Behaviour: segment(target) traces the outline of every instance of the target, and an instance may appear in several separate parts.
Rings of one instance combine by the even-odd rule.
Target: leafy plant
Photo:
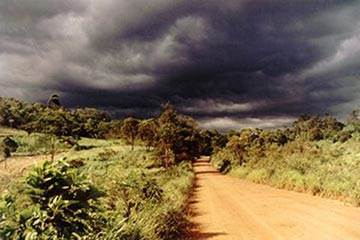
[[[101,222],[101,218],[96,214],[99,210],[96,203],[98,198],[104,194],[97,189],[82,175],[63,161],[50,162],[46,161],[41,167],[35,168],[25,180],[25,181],[17,194],[23,194],[23,198],[18,199],[13,195],[7,195],[2,201],[2,208],[0,208],[0,237],[5,239],[9,238],[22,239],[77,239],[95,230]]]

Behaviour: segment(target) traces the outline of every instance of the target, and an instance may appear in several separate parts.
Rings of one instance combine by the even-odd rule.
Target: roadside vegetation
[[[8,190],[1,201],[0,208],[1,219],[0,224],[0,238],[7,239],[150,239],[173,239],[182,235],[185,228],[186,220],[183,212],[187,195],[192,185],[193,176],[190,163],[182,163],[167,169],[160,167],[153,167],[158,161],[155,153],[146,151],[144,147],[136,146],[133,151],[129,151],[131,147],[115,141],[107,147],[95,148],[79,152],[73,151],[68,152],[64,157],[55,161],[47,161],[31,170],[25,177],[21,179]]]
[[[202,132],[191,118],[178,114],[172,106],[165,105],[161,114],[153,119],[139,119],[129,118],[122,120],[112,120],[105,118],[88,129],[97,133],[92,135],[87,132],[71,132],[77,125],[83,130],[89,120],[85,121],[71,120],[64,116],[71,116],[80,112],[84,114],[89,110],[68,110],[58,104],[41,105],[24,103],[11,99],[2,99],[3,103],[0,111],[4,112],[0,134],[2,158],[4,172],[10,173],[0,181],[2,193],[0,200],[0,239],[147,239],[151,240],[162,239],[178,239],[186,235],[187,221],[185,214],[186,203],[194,180],[191,161],[203,153]],[[17,172],[9,172],[6,163],[14,167],[17,160],[21,161],[29,157],[33,163]],[[26,117],[32,111],[44,116],[37,118]],[[66,120],[68,125],[64,125],[58,119]],[[106,124],[106,128],[95,127]],[[46,122],[38,119],[51,119]],[[22,117],[30,119],[27,123]]]
[[[212,155],[211,159],[223,174],[227,173],[259,183],[270,184],[277,187],[343,199],[360,205],[360,119],[357,111],[351,115],[346,125],[329,116],[322,117],[302,116],[290,128],[274,130],[250,129],[222,134],[215,130],[201,130],[193,118],[179,114],[170,104],[165,104],[158,116],[148,119],[129,118],[114,120],[106,113],[93,109],[67,109],[61,105],[58,96],[53,95],[47,105],[26,103],[12,99],[0,98],[0,196],[0,239],[98,239],[151,240],[180,239],[185,236],[188,224],[185,214],[186,203],[194,180],[191,162],[202,155]]]
[[[224,148],[218,150],[212,157],[213,163],[224,173],[250,180],[257,183],[268,184],[276,187],[303,192],[308,192],[317,195],[340,199],[351,202],[356,205],[360,205],[360,163],[359,159],[360,151],[360,122],[355,111],[346,125],[329,116],[321,117],[302,116],[295,122],[291,128],[278,130],[245,129],[228,137],[228,142]]]

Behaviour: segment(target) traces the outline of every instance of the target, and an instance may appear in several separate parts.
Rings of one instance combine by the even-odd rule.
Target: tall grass
[[[137,146],[134,150],[130,151],[131,147],[124,144],[120,141],[100,141],[85,139],[81,144],[93,145],[97,147],[88,150],[80,151],[70,150],[61,161],[65,163],[67,167],[57,168],[57,161],[52,164],[47,163],[34,169],[19,182],[10,188],[0,202],[0,229],[21,229],[13,231],[18,233],[33,232],[33,228],[25,222],[23,218],[18,218],[28,206],[35,206],[28,194],[30,188],[28,181],[29,175],[37,179],[39,174],[48,171],[56,173],[54,181],[63,184],[63,182],[59,176],[64,176],[64,179],[73,179],[73,186],[85,186],[83,182],[77,182],[76,175],[86,177],[80,181],[85,181],[88,186],[102,192],[104,196],[98,196],[95,204],[96,208],[92,208],[91,214],[85,219],[76,219],[87,226],[86,231],[75,231],[65,236],[54,234],[64,232],[61,226],[55,224],[49,225],[50,220],[45,215],[40,222],[44,230],[42,234],[37,232],[34,239],[118,239],[150,240],[177,239],[184,234],[185,227],[187,223],[184,213],[186,199],[192,185],[193,175],[190,163],[183,163],[168,169],[158,167],[156,154],[147,151],[144,147]],[[40,208],[42,211],[26,212],[27,219],[37,219],[33,214],[48,214],[53,212],[47,208]],[[66,202],[55,194],[50,202],[54,199],[59,202],[59,209],[67,208]],[[16,235],[11,235],[11,231],[7,231],[7,236],[0,230],[0,239],[17,239]],[[7,208],[10,198],[13,208]],[[52,238],[48,235],[57,235]]]
[[[268,184],[276,187],[303,192],[309,192],[313,194],[347,201],[359,206],[360,202],[360,147],[359,140],[356,136],[344,143],[339,142],[335,143],[327,140],[317,141],[313,141],[296,140],[283,146],[275,146],[263,156],[250,158],[247,162],[240,166],[237,163],[236,157],[225,149],[213,156],[213,161],[216,166],[220,166],[225,158],[232,161],[230,175],[250,180],[257,183]]]

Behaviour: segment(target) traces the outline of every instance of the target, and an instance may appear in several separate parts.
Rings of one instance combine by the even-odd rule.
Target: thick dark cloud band
[[[72,0],[61,1],[35,0],[5,0],[0,2],[0,95],[11,96],[33,101],[45,100],[50,93],[56,92],[60,94],[63,103],[69,106],[93,106],[108,110],[120,117],[132,115],[145,117],[157,114],[160,104],[168,101],[177,106],[179,110],[195,117],[205,126],[225,128],[230,127],[259,126],[268,127],[281,126],[302,113],[332,113],[342,118],[360,103],[358,93],[360,89],[360,1],[279,1],[246,1],[230,0],[226,1],[164,0],[147,1],[99,0],[86,1]]]

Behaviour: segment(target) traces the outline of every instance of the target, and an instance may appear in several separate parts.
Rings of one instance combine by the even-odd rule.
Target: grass
[[[28,134],[24,131],[11,128],[4,127],[0,127],[0,139],[1,137],[12,136],[23,136]]]
[[[159,166],[158,160],[154,152],[148,151],[143,146],[136,146],[134,150],[130,151],[131,147],[120,140],[109,140],[81,139],[78,144],[92,147],[91,149],[78,151],[68,148],[63,148],[64,152],[59,157],[75,168],[79,175],[84,175],[97,188],[106,194],[100,198],[98,217],[107,221],[99,221],[99,228],[87,236],[87,239],[147,239],[151,240],[170,239],[179,239],[186,227],[187,221],[184,214],[185,203],[193,182],[193,176],[191,165],[187,163],[181,164],[170,169],[165,169]],[[8,175],[13,177],[11,183],[0,182],[0,188],[6,189],[5,194],[13,196],[18,206],[23,206],[28,199],[24,194],[27,187],[25,181],[28,175],[34,173],[32,169],[29,173]],[[23,140],[23,146],[32,146],[32,141],[37,141],[26,135],[18,135],[15,140]],[[23,209],[19,209],[14,212],[10,213],[3,209],[3,218],[10,214],[20,214]],[[20,164],[24,159],[18,159]],[[0,219],[0,229],[2,223]],[[21,153],[27,152],[22,150]]]
[[[238,177],[250,180],[256,183],[267,184],[275,187],[302,192],[308,192],[315,195],[338,199],[360,206],[360,149],[359,138],[355,136],[354,138],[344,143],[334,143],[324,140],[316,142],[309,142],[297,141],[291,142],[281,147],[277,147],[267,153],[264,157],[251,159],[241,166],[232,163],[232,168],[229,174]],[[214,156],[213,161],[216,166],[230,154],[223,151]]]
[[[0,127],[0,142],[6,137],[10,137],[17,142],[19,146],[17,150],[13,155],[18,156],[29,156],[49,154],[52,149],[52,143],[51,145],[52,137],[46,134],[40,133],[36,133],[28,134],[24,131],[15,129]],[[125,145],[124,140],[106,140],[100,139],[82,138],[76,142],[81,146],[85,146],[89,148],[98,148],[114,146],[119,145]],[[58,152],[68,152],[73,147],[67,144],[60,138],[55,138],[55,150]]]
[[[120,226],[116,223],[124,220],[123,217],[126,213],[126,207],[130,202],[141,205],[141,211],[130,210],[131,214],[126,222],[125,227],[121,225],[126,231],[135,232],[143,239],[174,239],[182,234],[183,226],[186,222],[182,213],[185,207],[184,205],[192,184],[193,176],[190,166],[188,164],[177,166],[171,169],[153,168],[152,166],[156,165],[157,159],[154,153],[145,151],[145,148],[137,146],[133,151],[129,151],[130,146],[124,145],[110,147],[103,149],[93,149],[81,156],[87,159],[82,171],[101,189],[106,189],[107,196],[103,199],[107,206],[112,208],[107,215],[114,217],[113,221],[107,229],[105,235],[111,236],[115,238],[120,237],[113,232]],[[160,189],[161,193],[161,199],[148,199],[144,202],[141,196],[141,192],[146,188],[155,191]],[[106,153],[109,157],[107,160],[101,159],[101,153]],[[78,155],[70,155],[69,159],[78,157]],[[122,216],[117,220],[116,216]],[[123,186],[131,186],[127,188]]]

